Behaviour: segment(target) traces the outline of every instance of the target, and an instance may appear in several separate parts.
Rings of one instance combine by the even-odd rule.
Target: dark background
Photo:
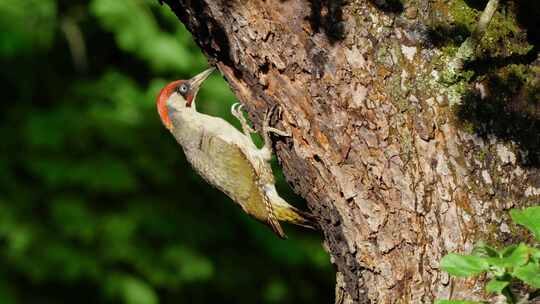
[[[322,249],[320,236],[312,231],[286,225],[289,240],[281,241],[265,226],[248,217],[225,196],[207,185],[189,167],[180,148],[160,123],[155,107],[155,97],[162,86],[175,79],[189,78],[207,67],[206,60],[192,41],[191,36],[166,6],[160,7],[157,0],[0,0],[0,76],[2,95],[0,107],[0,298],[2,304],[29,303],[114,303],[137,304],[172,303],[328,303],[332,301],[334,278],[328,255]],[[235,99],[218,72],[205,83],[198,97],[198,109],[234,121],[228,110]],[[301,199],[292,194],[277,169],[280,193],[295,205],[305,208]]]

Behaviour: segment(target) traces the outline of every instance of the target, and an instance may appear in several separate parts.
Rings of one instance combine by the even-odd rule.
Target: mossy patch
[[[533,46],[528,43],[526,31],[522,30],[518,24],[515,9],[509,8],[500,13],[495,14],[485,34],[477,51],[481,57],[488,57],[492,58],[509,56],[517,54],[523,55],[530,51]]]
[[[459,36],[445,39],[446,44],[439,47],[442,53],[439,59],[433,63],[442,71],[439,82],[445,86],[448,99],[455,115],[455,121],[462,130],[484,137],[494,135],[499,139],[513,141],[524,152],[520,154],[523,165],[540,166],[540,92],[540,63],[536,41],[540,41],[537,34],[540,21],[533,20],[529,17],[525,19],[523,10],[540,11],[540,2],[536,4],[528,0],[526,5],[505,0],[500,5],[475,51],[474,60],[466,63],[463,70],[449,72],[448,65],[455,55],[458,48],[467,36]],[[479,16],[488,1],[466,0],[454,0],[448,6],[451,22],[436,25],[440,28],[445,28],[448,33],[471,33],[476,27]]]
[[[479,11],[469,6],[465,1],[461,0],[455,0],[450,3],[449,12],[453,19],[453,24],[458,25],[465,27],[469,32],[473,31],[476,25],[478,17],[480,13]]]

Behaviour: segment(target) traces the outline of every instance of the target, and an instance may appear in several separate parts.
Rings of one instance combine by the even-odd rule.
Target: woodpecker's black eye
[[[184,83],[185,84],[180,85],[178,88],[179,93],[183,95],[187,93],[189,90],[189,85]]]

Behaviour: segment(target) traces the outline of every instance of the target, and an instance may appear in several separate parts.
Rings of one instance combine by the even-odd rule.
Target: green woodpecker
[[[257,148],[251,139],[251,133],[255,132],[248,124],[242,112],[242,106],[237,103],[232,106],[231,112],[241,122],[243,133],[221,118],[196,112],[195,99],[202,83],[212,72],[215,68],[210,68],[188,80],[178,80],[170,83],[161,90],[157,98],[157,110],[164,125],[173,135],[177,141],[182,147],[187,159],[195,170],[210,184],[223,192],[242,208],[247,214],[268,225],[281,237],[286,238],[280,225],[282,221],[313,228],[314,223],[311,215],[303,212],[292,206],[279,196],[276,190],[274,176],[269,162],[272,154],[269,131],[284,136],[289,136],[285,132],[269,127],[271,110],[266,113],[263,125],[263,133],[264,145],[261,149]]]

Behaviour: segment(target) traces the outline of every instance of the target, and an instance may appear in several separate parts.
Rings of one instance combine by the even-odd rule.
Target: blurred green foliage
[[[316,233],[287,226],[289,240],[279,240],[268,228],[248,217],[222,194],[206,185],[189,167],[179,147],[159,122],[154,102],[158,90],[168,81],[192,76],[206,67],[206,60],[192,41],[190,35],[166,6],[160,7],[156,0],[0,0],[0,76],[3,100],[0,104],[0,221],[0,303],[117,303],[134,304],[179,303],[320,303],[331,301],[334,280],[328,257],[321,247],[321,239]],[[216,72],[205,84],[198,98],[201,111],[233,120],[228,110],[234,99],[223,79]],[[285,185],[282,176],[278,176],[280,192],[297,206],[300,201]]]

